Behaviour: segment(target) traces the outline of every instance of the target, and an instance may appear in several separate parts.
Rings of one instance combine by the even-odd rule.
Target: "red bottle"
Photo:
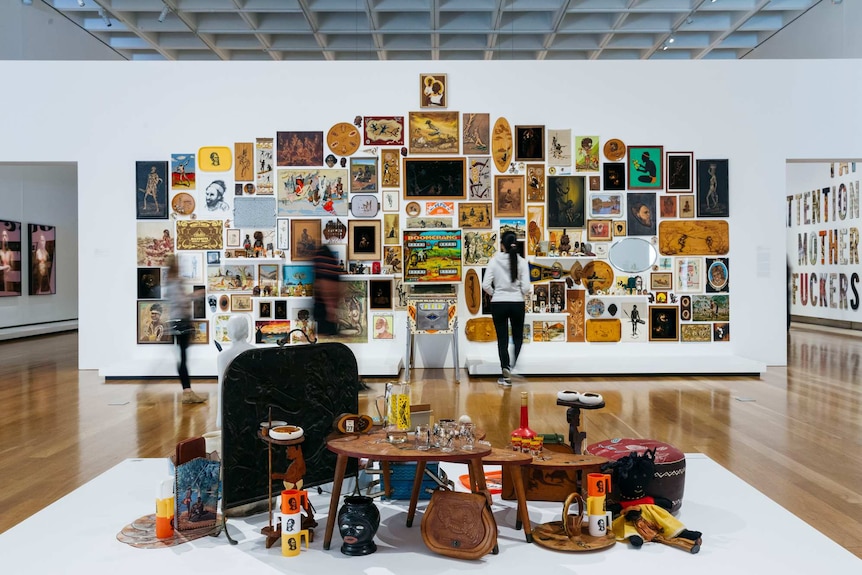
[[[511,432],[512,437],[517,437],[521,438],[521,451],[529,453],[530,451],[530,441],[523,442],[523,439],[530,439],[536,436],[538,434],[529,427],[528,416],[528,392],[521,392],[520,423],[519,428],[518,428]]]

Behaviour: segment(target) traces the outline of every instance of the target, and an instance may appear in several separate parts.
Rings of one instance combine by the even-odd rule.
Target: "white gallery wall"
[[[322,130],[358,115],[404,115],[418,108],[417,82],[419,72],[448,73],[449,110],[504,116],[513,124],[539,124],[641,145],[663,145],[667,151],[693,151],[696,158],[729,158],[730,174],[731,341],[720,344],[598,344],[530,343],[524,350],[535,357],[566,358],[566,362],[605,362],[611,372],[624,357],[635,372],[638,358],[658,358],[672,364],[703,356],[745,357],[771,365],[785,364],[785,232],[783,210],[787,158],[862,157],[859,65],[858,61],[532,62],[444,62],[222,63],[1,62],[2,77],[29,90],[0,92],[0,161],[77,162],[79,178],[80,368],[97,370],[117,361],[141,366],[141,373],[173,373],[174,365],[168,346],[136,345],[135,160],[169,160],[170,154],[275,135],[277,130]],[[191,367],[198,374],[214,374],[216,350],[211,346],[194,346]],[[487,353],[494,355],[493,344],[472,344]],[[450,353],[433,361],[451,365]],[[461,362],[470,349],[462,338]],[[363,354],[363,345],[351,345],[357,355]]]
[[[858,0],[847,0],[837,3],[832,0],[822,0],[745,56],[746,58],[781,59],[818,58],[862,58],[862,37],[859,33],[859,25],[862,20],[862,3]]]

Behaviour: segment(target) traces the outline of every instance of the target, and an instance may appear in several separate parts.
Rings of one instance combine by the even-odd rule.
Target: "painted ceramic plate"
[[[627,149],[625,144],[620,139],[610,139],[603,145],[603,152],[606,158],[610,161],[617,161],[625,157]]]
[[[171,202],[172,208],[175,213],[179,215],[190,215],[194,212],[196,204],[194,197],[190,194],[182,192],[175,195]]]
[[[586,306],[586,310],[589,316],[593,318],[597,318],[601,316],[605,311],[605,306],[604,302],[600,299],[592,299],[587,302]]]
[[[358,129],[353,124],[342,122],[334,125],[328,132],[326,137],[327,145],[333,153],[343,156],[347,156],[352,154],[357,151],[361,143],[361,135]]]
[[[408,216],[414,217],[419,215],[421,211],[421,207],[418,202],[412,201],[407,204],[406,208],[406,212]]]

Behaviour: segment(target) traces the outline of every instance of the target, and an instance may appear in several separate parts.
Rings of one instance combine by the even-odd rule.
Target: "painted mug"
[[[308,504],[308,495],[306,490],[287,489],[282,491],[281,496],[281,512],[285,515],[300,513],[302,509],[307,508]]]
[[[302,539],[305,539],[306,550],[308,550],[308,529],[292,533],[283,533],[281,538],[282,546],[282,556],[291,557],[300,555]]]
[[[587,476],[587,495],[591,497],[604,497],[610,492],[611,486],[611,475],[599,473],[589,473]]]

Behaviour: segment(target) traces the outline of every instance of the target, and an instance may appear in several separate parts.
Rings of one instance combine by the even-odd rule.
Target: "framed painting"
[[[659,215],[663,218],[675,218],[677,215],[677,196],[662,195],[659,199]]]
[[[394,314],[388,313],[384,313],[380,314],[372,314],[372,320],[373,330],[372,335],[372,339],[394,339],[393,328]]]
[[[599,170],[599,136],[575,136],[575,142],[576,154],[575,169],[579,172],[594,172]]]
[[[383,146],[400,146],[404,144],[404,116],[365,116],[363,123],[364,136],[363,138],[364,144],[374,146],[378,145]]]
[[[258,194],[273,195],[273,162],[274,156],[273,151],[274,143],[272,138],[257,138],[255,144],[255,158],[256,176],[255,181]]]
[[[603,164],[603,188],[605,191],[624,190],[626,189],[625,171],[625,163],[615,163],[607,162]]]
[[[590,194],[590,217],[609,217],[607,218],[619,217],[622,213],[622,199],[623,195],[619,193],[601,193],[597,194]]]
[[[470,203],[462,202],[458,206],[458,226],[462,228],[483,229],[490,229],[493,223],[492,210],[492,202],[474,202]]]
[[[680,341],[685,342],[708,342],[712,341],[712,324],[706,323],[685,323],[680,325]]]
[[[288,320],[282,320],[278,321],[272,320],[255,321],[255,330],[254,341],[258,344],[277,344],[279,340],[285,340],[291,329],[291,322]]]
[[[635,189],[647,188],[652,189],[661,189],[664,184],[663,162],[664,162],[663,146],[628,146],[628,189]]]
[[[678,257],[675,261],[675,275],[676,279],[675,290],[678,293],[699,293],[704,291],[704,259],[696,257]]]
[[[188,282],[199,283],[203,281],[204,257],[200,252],[189,251],[180,253],[176,255],[179,272],[179,277],[184,281]]]
[[[490,200],[492,183],[491,178],[491,168],[492,162],[489,157],[470,157],[468,160],[468,186],[469,192],[467,200]]]
[[[235,170],[234,177],[235,182],[253,182],[254,178],[253,153],[254,144],[250,142],[236,142],[234,145]]]
[[[589,180],[589,191],[596,191],[601,190],[601,181],[600,176],[596,175],[591,175],[593,176],[588,176]]]
[[[526,185],[527,183],[526,193],[528,202],[545,202],[545,169],[544,164],[528,164],[526,168]]]
[[[672,280],[673,274],[670,272],[652,272],[650,275],[650,289],[653,291],[666,291],[672,289]]]
[[[276,300],[273,305],[274,311],[274,319],[287,319],[287,300]]]
[[[656,195],[653,191],[644,193],[627,193],[627,213],[628,235],[656,235]]]
[[[252,296],[249,294],[231,294],[230,299],[230,307],[232,312],[248,312],[252,311]]]
[[[669,193],[690,193],[694,191],[693,184],[694,179],[693,175],[694,171],[694,156],[693,152],[666,152],[666,191]]]
[[[527,205],[527,237],[528,241],[526,246],[528,255],[535,255],[540,242],[544,240],[545,230],[545,218],[543,205]]]
[[[613,229],[611,220],[607,219],[590,219],[587,223],[587,237],[588,241],[608,241],[612,239]]]
[[[226,242],[225,246],[228,248],[237,248],[241,246],[240,230],[236,228],[230,228],[226,230]]]
[[[378,220],[351,220],[348,221],[348,259],[353,260],[380,260],[382,251],[381,248],[381,222]]]
[[[727,292],[729,285],[729,260],[726,258],[720,258],[718,259],[706,258],[706,276],[707,278],[706,293]]]
[[[572,162],[572,145],[571,147],[572,138],[571,129],[547,129],[548,156],[548,163],[552,166],[571,166]]]
[[[240,292],[251,291],[255,284],[255,266],[243,264],[232,264],[228,265],[207,265],[207,292]]]
[[[627,235],[627,221],[617,220],[613,222],[613,233],[614,237],[622,237]]]
[[[312,261],[316,252],[321,244],[321,224],[319,219],[293,219],[289,221],[291,226],[290,235],[290,239],[292,255],[291,258],[294,261]]]
[[[420,108],[434,108],[438,109],[447,107],[447,75],[436,73],[434,74],[420,74],[419,81]]]
[[[309,297],[313,295],[313,290],[314,269],[313,265],[283,265],[281,271],[281,290],[280,295],[291,297]]]
[[[370,309],[392,309],[392,280],[369,280],[370,305]]]
[[[380,180],[380,184],[382,188],[398,188],[401,183],[400,167],[401,157],[398,149],[390,148],[382,150],[381,154],[382,174]]]
[[[692,295],[692,319],[695,321],[729,321],[729,295]]]
[[[169,344],[173,342],[172,336],[168,333],[168,329],[166,323],[170,315],[169,306],[167,301],[137,301],[137,344],[143,344],[156,343]]]
[[[136,219],[168,219],[168,194],[167,190],[168,184],[167,178],[168,162],[164,161],[136,161]]]
[[[277,205],[277,217],[314,216],[320,217],[335,215],[346,216],[348,212],[348,201],[345,183],[349,177],[349,171],[341,169],[309,168],[305,169],[290,169],[278,170],[277,175],[278,185],[276,193]],[[326,202],[321,200],[327,198]]]
[[[495,217],[523,217],[525,214],[525,181],[524,176],[518,175],[499,175],[494,177],[494,213]]]
[[[0,296],[18,296],[22,295],[21,278],[21,235],[22,227],[20,222],[0,220]]]
[[[191,321],[193,329],[190,335],[189,343],[196,345],[205,345],[209,344],[209,321],[204,319],[196,319]]]
[[[350,157],[350,193],[375,193],[379,190],[378,183],[378,158],[374,157],[364,157],[358,158]]]
[[[265,297],[272,295],[276,295],[278,292],[279,268],[279,264],[260,264],[258,267],[258,285],[261,289],[261,294]]]
[[[724,322],[713,324],[713,341],[720,342],[725,342],[730,341],[729,324],[730,323]]]
[[[544,161],[545,157],[544,144],[545,130],[545,126],[537,125],[516,125],[514,128],[515,152],[515,161]]]
[[[466,159],[462,158],[453,157],[449,158],[431,159],[403,158],[403,199],[461,199],[465,198],[464,176]]]
[[[727,159],[709,159],[707,160],[697,160],[697,217],[729,217],[729,163]]]
[[[670,305],[654,305],[649,307],[649,341],[679,341],[679,307]]]
[[[384,190],[382,193],[382,212],[399,212],[400,194],[399,190]]]
[[[258,307],[258,316],[261,318],[267,318],[267,319],[272,317],[272,302],[268,301],[260,301]]]
[[[409,153],[414,154],[458,154],[460,145],[459,112],[409,112]]]
[[[171,189],[196,190],[195,157],[194,153],[188,153],[184,154],[171,154]]]
[[[476,155],[489,153],[490,131],[490,115],[487,113],[462,113],[462,155]]]
[[[400,214],[384,214],[383,221],[383,228],[385,231],[383,245],[400,245],[401,240],[400,225]]]
[[[276,142],[276,156],[277,166],[323,166],[323,131],[278,131]]]
[[[549,228],[583,228],[585,224],[585,205],[586,201],[585,188],[585,176],[580,176],[568,175],[564,176],[547,176],[547,219]]]
[[[680,195],[678,198],[678,214],[680,218],[695,218],[695,195]]]
[[[400,245],[398,246],[384,246],[383,261],[383,273],[401,275],[402,271],[402,249]]]
[[[56,228],[52,226],[33,224],[28,224],[30,252],[29,295],[49,295],[56,294]]]
[[[137,268],[137,299],[161,299],[161,268]]]

